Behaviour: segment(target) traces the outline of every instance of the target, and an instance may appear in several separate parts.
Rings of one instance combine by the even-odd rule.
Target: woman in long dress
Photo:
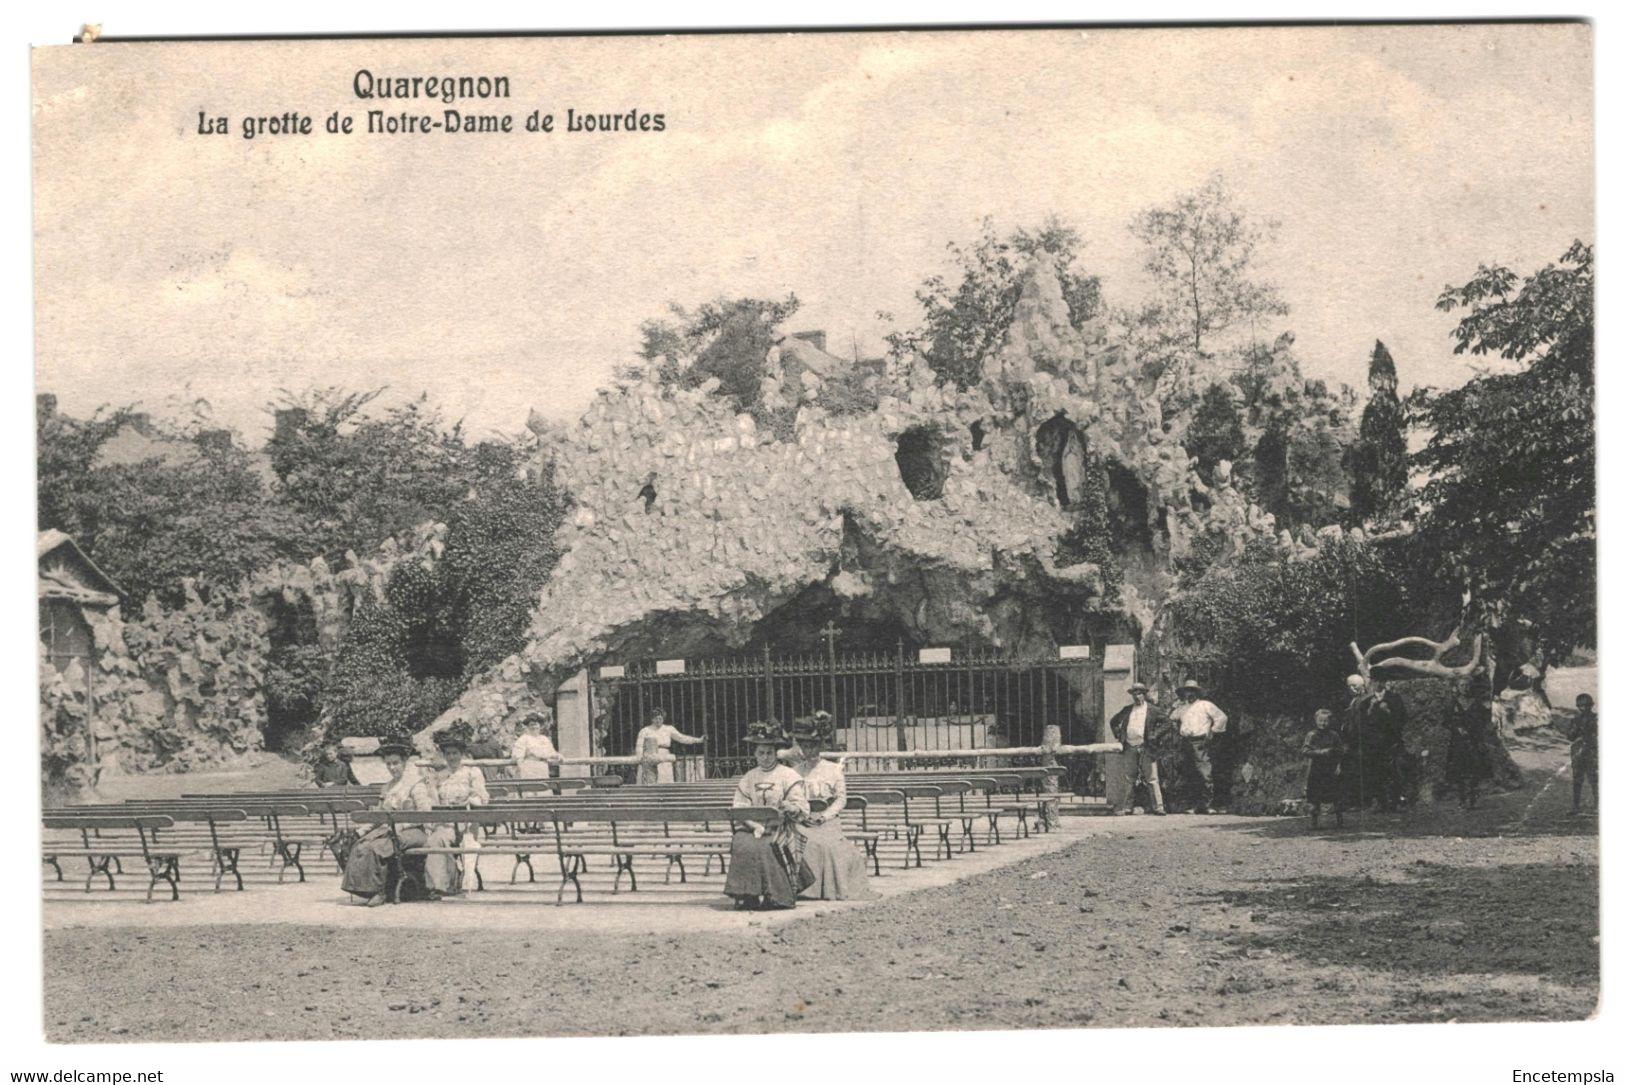
[[[738,908],[793,908],[802,883],[799,849],[800,838],[792,824],[808,813],[805,784],[798,772],[778,762],[777,751],[783,741],[779,728],[771,723],[754,723],[749,726],[746,739],[752,746],[758,764],[740,779],[731,804],[737,808],[763,807],[780,810],[782,822],[775,830],[758,823],[738,822],[732,838],[729,870],[724,892],[734,899]]]
[[[551,715],[545,709],[528,714],[520,722],[521,733],[511,750],[511,755],[516,763],[519,779],[544,779],[551,776],[551,765],[563,760],[552,742],[543,731],[551,725]]]
[[[388,863],[396,854],[395,839],[405,848],[424,846],[430,834],[422,825],[397,824],[393,839],[386,825],[375,825],[358,839],[348,858],[342,883],[343,890],[357,897],[357,903],[372,907],[385,903]],[[387,811],[429,811],[436,805],[437,795],[434,784],[422,775],[412,759],[415,752],[409,743],[387,740],[379,746],[379,753],[392,778],[382,791],[378,808]]]
[[[1481,782],[1491,775],[1489,738],[1493,725],[1492,690],[1488,676],[1479,671],[1468,678],[1465,694],[1457,699],[1447,723],[1448,735],[1445,768],[1445,776],[1463,808],[1469,809],[1477,807]]]
[[[702,744],[705,738],[687,735],[667,723],[664,709],[656,708],[651,712],[650,723],[638,731],[634,745],[637,754],[646,758],[652,755],[656,760],[646,760],[638,766],[636,782],[640,784],[675,782],[674,760],[671,756],[671,744],[675,742],[686,745]]]
[[[488,805],[490,798],[482,769],[463,762],[472,733],[467,724],[459,722],[435,734],[435,740],[447,765],[436,782],[440,806],[473,808]],[[463,883],[456,856],[444,854],[426,856],[425,873],[431,894],[456,893]],[[448,847],[457,841],[452,825],[437,826],[429,836],[429,846]],[[479,826],[468,826],[460,839],[463,847],[477,849],[479,845]],[[479,860],[477,855],[464,858],[464,868],[471,874]]]
[[[846,805],[846,779],[841,765],[820,756],[834,741],[833,718],[822,709],[790,733],[802,756],[792,767],[803,778],[809,803],[820,805],[793,827],[803,840],[801,866],[813,879],[802,891],[802,897],[827,900],[870,899],[874,895],[868,886],[864,855],[843,835],[839,819]]]

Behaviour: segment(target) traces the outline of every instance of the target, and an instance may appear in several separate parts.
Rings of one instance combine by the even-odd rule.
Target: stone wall
[[[187,771],[217,766],[260,747],[265,715],[260,669],[266,649],[264,620],[240,598],[231,596],[204,601],[188,582],[184,606],[166,611],[151,598],[138,615],[126,621],[118,607],[103,614],[87,612],[95,643],[94,671],[89,681],[77,660],[61,673],[41,659],[42,766],[48,795],[93,787],[85,746],[86,716],[93,712],[97,770],[102,774]]]

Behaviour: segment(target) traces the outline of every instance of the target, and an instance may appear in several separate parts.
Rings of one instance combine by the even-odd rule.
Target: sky
[[[201,397],[216,422],[261,440],[280,389],[389,387],[386,400],[426,394],[475,435],[518,432],[532,408],[561,421],[578,414],[618,364],[634,359],[642,320],[720,295],[798,296],[804,305],[787,330],[825,329],[833,353],[878,352],[887,329],[878,310],[912,323],[919,281],[950,268],[945,246],[974,239],[985,216],[1002,232],[1056,215],[1077,225],[1110,304],[1131,305],[1147,291],[1130,220],[1222,171],[1243,208],[1281,224],[1257,271],[1280,286],[1305,372],[1361,386],[1374,339],[1390,347],[1403,384],[1458,384],[1473,373],[1448,336],[1457,319],[1433,309],[1440,290],[1492,262],[1531,272],[1594,232],[1591,28],[1499,26],[830,34],[583,39],[120,44],[50,47],[34,51],[36,386],[73,415],[131,402],[158,413]],[[321,120],[337,109],[364,124],[367,107],[351,89],[358,68],[380,75],[507,74],[513,97],[468,111],[663,113],[663,133],[328,136]],[[317,119],[313,135],[242,139],[239,118],[292,110]],[[198,135],[198,112],[231,119],[227,136]]]

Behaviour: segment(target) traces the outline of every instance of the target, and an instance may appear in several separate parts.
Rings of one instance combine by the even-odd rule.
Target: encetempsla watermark
[[[1575,1083],[1575,1085],[1602,1085],[1616,1081],[1612,1071],[1531,1071],[1514,1069],[1511,1080],[1517,1085],[1528,1085],[1552,1083]]]
[[[161,1085],[164,1080],[164,1071],[138,1072],[59,1070],[47,1072],[10,1072],[10,1082],[55,1083],[59,1085],[149,1085]]]

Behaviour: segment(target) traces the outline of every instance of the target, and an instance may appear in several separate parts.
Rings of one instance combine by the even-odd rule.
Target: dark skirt
[[[1306,801],[1311,804],[1339,804],[1342,797],[1341,789],[1342,783],[1338,775],[1338,759],[1331,756],[1312,758],[1307,782]]]
[[[342,885],[344,892],[369,898],[385,891],[386,887],[389,861],[396,855],[394,843],[387,832],[365,836],[353,848],[346,864]],[[426,844],[428,835],[422,828],[407,828],[396,831],[403,847],[418,847]]]
[[[1456,732],[1451,734],[1446,754],[1445,773],[1447,780],[1453,783],[1477,783],[1492,775],[1489,754],[1485,741],[1477,736]]]
[[[743,900],[762,898],[770,905],[786,908],[794,906],[799,886],[792,880],[785,853],[775,847],[772,835],[757,837],[746,829],[733,833],[729,869],[724,891],[729,896]]]

